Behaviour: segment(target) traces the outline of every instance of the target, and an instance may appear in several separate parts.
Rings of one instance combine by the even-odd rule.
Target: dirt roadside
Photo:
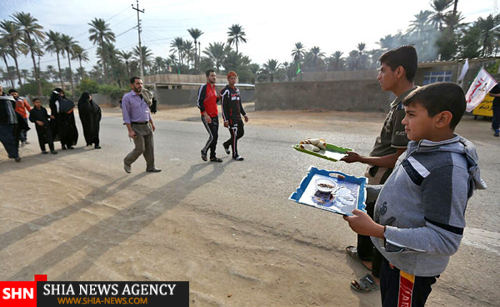
[[[202,165],[194,175],[173,176],[173,180],[157,180],[164,177],[135,174],[128,176],[103,157],[106,153],[78,147],[80,154],[61,153],[56,160],[43,160],[33,138],[32,143],[22,149],[25,156],[34,156],[17,163],[5,160],[5,152],[0,152],[0,177],[5,191],[18,191],[20,186],[26,187],[23,193],[9,193],[0,200],[2,210],[0,228],[0,259],[9,259],[0,266],[0,279],[27,280],[41,270],[53,280],[164,280],[165,276],[173,280],[192,280],[191,306],[380,306],[379,292],[367,295],[354,293],[348,286],[350,279],[365,273],[364,268],[345,255],[343,247],[354,242],[337,237],[310,236],[305,225],[300,225],[300,219],[271,224],[251,216],[236,218],[236,214],[225,215],[205,204],[200,195],[211,192],[213,184],[201,185],[206,178],[225,175]],[[276,111],[254,112],[254,104],[245,104],[252,125],[321,131],[342,131],[353,133],[376,135],[380,130],[385,114],[323,111]],[[499,296],[492,290],[497,282],[487,282],[481,286],[476,276],[466,276],[479,286],[468,288],[469,284],[460,274],[464,269],[455,261],[447,273],[441,277],[431,297],[429,306],[476,306],[477,298],[483,295]],[[153,118],[157,120],[200,122],[197,107],[184,108],[162,108]],[[473,135],[475,139],[489,143],[499,141],[483,131],[486,124],[466,117],[459,127],[459,133]],[[488,271],[495,277],[495,259],[484,258],[479,272]],[[103,108],[104,117],[121,117],[120,108]],[[337,219],[317,213],[315,223],[322,224]],[[462,258],[472,256],[473,249],[461,245]],[[255,195],[255,202],[265,203],[265,196]],[[480,301],[494,302],[496,297],[486,297]],[[101,158],[98,171],[92,163]],[[293,232],[285,225],[298,224]],[[467,260],[466,267],[475,267],[475,263]],[[176,160],[171,160],[172,172],[176,167]],[[161,199],[175,199],[168,204]],[[200,194],[189,193],[198,189]],[[165,171],[158,176],[167,176]]]

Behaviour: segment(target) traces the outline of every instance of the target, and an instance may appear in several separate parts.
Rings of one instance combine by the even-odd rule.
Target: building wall
[[[390,102],[394,99],[394,94],[382,91],[377,80],[342,80],[340,81],[303,82],[263,83],[257,83],[255,89],[255,106],[256,110],[271,110],[275,109],[288,110],[315,109],[319,109],[343,111],[380,111],[384,112],[388,110]]]
[[[302,76],[302,82],[266,83],[257,83],[255,87],[256,95],[255,110],[289,109],[323,109],[343,111],[387,111],[389,104],[394,98],[393,94],[381,90],[377,80],[378,70],[370,71],[349,71],[327,72],[304,72]],[[416,85],[422,85],[425,72],[452,71],[451,81],[456,82],[464,65],[464,61],[448,61],[446,62],[439,62],[419,63],[419,68],[414,80]],[[467,92],[479,69],[494,64],[497,58],[488,59],[470,59],[468,70],[461,85],[464,91]]]
[[[178,106],[185,105],[191,105],[193,106],[197,104],[198,93],[198,89],[168,89],[161,87],[156,87],[156,97],[158,104]],[[255,89],[248,89],[240,88],[240,94],[243,102],[249,102],[255,100]]]
[[[145,84],[162,83],[206,83],[206,78],[205,74],[196,75],[182,74],[163,74],[161,75],[154,75],[144,76],[143,81]]]

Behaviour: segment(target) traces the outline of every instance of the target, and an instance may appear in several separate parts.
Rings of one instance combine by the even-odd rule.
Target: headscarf
[[[83,92],[79,100],[78,105],[82,105],[80,104],[86,103],[90,101],[90,93],[88,92]]]

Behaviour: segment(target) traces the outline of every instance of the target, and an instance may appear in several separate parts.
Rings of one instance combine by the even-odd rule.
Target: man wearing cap
[[[25,123],[19,123],[23,126],[25,126],[24,124],[28,125],[28,112],[32,111],[31,110],[31,107],[26,100],[21,97],[19,97],[19,95],[18,91],[14,89],[10,89],[9,91],[9,95],[13,97],[15,100],[15,112],[19,114],[22,118],[24,122]],[[23,146],[30,143],[27,140],[27,130],[25,129],[21,129],[19,133],[19,138],[21,142],[22,146]]]
[[[218,139],[218,130],[219,126],[217,102],[220,98],[218,97],[215,85],[216,79],[216,73],[211,69],[206,71],[206,75],[207,83],[202,85],[199,89],[198,94],[197,105],[200,110],[202,122],[208,133],[209,137],[205,145],[201,150],[201,157],[203,161],[207,161],[207,155],[209,149],[210,151],[210,162],[222,162],[222,160],[216,156],[216,147]]]
[[[227,74],[228,84],[221,92],[222,106],[222,110],[224,122],[224,127],[229,128],[230,137],[227,141],[223,143],[224,148],[227,154],[230,154],[229,147],[232,146],[232,158],[237,161],[243,161],[244,159],[238,154],[237,145],[237,140],[241,138],[244,134],[244,125],[241,116],[242,114],[246,123],[248,122],[248,118],[243,108],[239,89],[235,87],[237,76],[236,72],[231,71]]]
[[[153,133],[155,129],[148,104],[144,100],[142,95],[143,83],[141,77],[131,77],[130,82],[132,90],[123,96],[122,101],[122,107],[123,121],[127,128],[129,138],[134,141],[135,147],[124,159],[124,169],[127,173],[131,173],[131,165],[142,153],[147,163],[146,172],[159,172],[162,170],[155,167],[154,152],[154,142]]]

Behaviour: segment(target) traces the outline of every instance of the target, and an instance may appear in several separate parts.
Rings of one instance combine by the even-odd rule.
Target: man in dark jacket
[[[16,113],[13,106],[14,101],[13,97],[5,95],[2,87],[0,84],[0,141],[3,145],[9,156],[7,157],[15,159],[16,163],[21,161],[21,158],[19,156],[19,142],[15,139],[14,131],[18,125]]]

